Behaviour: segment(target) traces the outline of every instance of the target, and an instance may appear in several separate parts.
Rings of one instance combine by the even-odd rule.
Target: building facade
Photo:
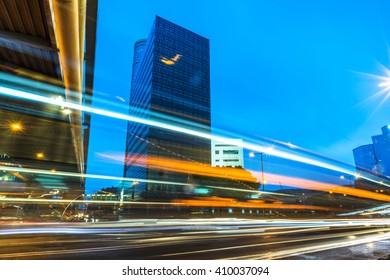
[[[229,144],[213,140],[211,142],[211,159],[213,167],[219,166],[220,167],[236,167],[240,166],[240,167],[244,168],[244,161],[242,143],[243,143],[242,139],[229,139]],[[237,143],[235,145],[231,143]]]
[[[389,132],[390,128],[390,125],[382,127],[382,134],[380,135],[372,136],[372,141],[377,161],[377,166],[378,172],[382,175],[389,177],[390,177],[390,136]]]
[[[368,145],[363,145],[358,147],[353,150],[354,159],[356,167],[358,172],[364,171],[369,172],[375,172],[376,168],[377,159],[376,158],[374,149],[372,144],[366,144]]]
[[[390,128],[390,124],[386,126],[382,127],[382,134],[374,136],[372,136],[372,144],[364,145],[357,148],[353,150],[354,157],[356,168],[359,173],[363,172],[370,173],[380,176],[390,177],[390,136],[389,132]]]
[[[156,16],[152,29],[147,40],[141,40],[136,42],[134,50],[133,70],[129,108],[130,115],[142,119],[146,119],[161,124],[153,126],[143,124],[139,122],[129,122],[127,134],[124,176],[130,178],[140,179],[136,192],[146,194],[156,190],[163,192],[175,192],[180,185],[174,185],[164,184],[164,182],[188,182],[190,174],[183,172],[174,172],[158,167],[157,161],[179,160],[195,162],[210,165],[210,140],[197,137],[162,128],[166,125],[193,130],[210,134],[210,71],[209,40],[160,17]]]

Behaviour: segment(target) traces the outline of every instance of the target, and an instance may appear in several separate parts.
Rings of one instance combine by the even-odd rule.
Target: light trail
[[[195,175],[200,175],[210,177],[222,178],[226,178],[240,181],[244,183],[250,182],[255,183],[257,179],[249,174],[246,170],[232,167],[217,168],[210,165],[184,160],[157,157],[155,156],[148,156],[148,159],[142,159],[135,163],[134,166],[140,166],[138,167],[148,166],[149,169],[163,170],[178,173],[189,173]],[[111,159],[118,160],[116,157],[112,156],[113,157],[105,156]]]
[[[214,257],[225,259],[277,259],[327,250],[376,242],[390,238],[390,219],[378,220],[373,219],[355,220],[346,220],[342,219],[330,220],[286,220],[276,221],[232,219],[195,219],[181,220],[177,219],[161,220],[149,219],[139,220],[135,219],[118,224],[74,224],[70,228],[68,223],[64,223],[67,227],[60,224],[50,224],[40,223],[40,227],[34,227],[34,222],[27,225],[13,225],[14,229],[9,229],[9,226],[5,225],[0,243],[0,259],[11,258],[25,258],[42,257],[49,260],[51,256],[61,256],[112,252],[135,249],[148,250],[158,247],[176,248],[171,253],[157,250],[157,258],[165,257],[174,258],[192,255],[213,258],[212,253],[222,253]],[[68,237],[63,237],[58,241],[47,240],[46,236],[75,235],[84,236],[80,239],[76,238],[70,243]],[[224,246],[228,241],[243,239],[244,243],[249,236],[256,243]],[[214,244],[214,240],[222,241],[227,240],[218,244],[224,247],[216,247],[208,249],[199,249],[199,242]],[[185,244],[195,244],[195,250],[175,251]],[[25,241],[19,236],[16,244],[9,237],[28,234],[26,238],[31,239],[32,243]],[[58,249],[45,250],[46,246],[40,247],[48,242],[54,246],[59,245]],[[34,246],[33,251],[22,251],[24,246]],[[245,252],[250,252],[255,250],[264,252],[241,254]],[[11,252],[8,247],[10,243],[14,244]],[[277,236],[287,236],[282,239],[275,238]],[[301,236],[296,237],[297,234],[310,234]],[[67,244],[66,249],[61,245],[62,243]],[[36,234],[39,239],[32,239]],[[272,252],[268,252],[269,248],[273,248]],[[96,244],[105,244],[97,247]],[[340,229],[344,232],[336,232]],[[60,242],[63,238],[66,242]]]
[[[276,174],[269,173],[265,173],[268,182],[274,184],[281,181],[286,182],[289,186],[302,189],[312,190],[332,193],[345,195],[376,200],[381,201],[390,202],[390,196],[386,194],[373,192],[367,190],[348,187],[327,183],[320,182],[312,180],[305,179],[288,176],[284,176]]]
[[[22,172],[26,173],[43,175],[58,176],[65,177],[88,178],[109,180],[113,180],[129,182],[135,182],[152,183],[169,185],[186,186],[192,187],[195,185],[191,183],[186,183],[167,181],[154,180],[137,178],[129,178],[116,176],[112,176],[96,174],[83,174],[71,172],[57,171],[54,172],[50,170],[16,167],[0,166],[0,170],[18,173]],[[197,185],[214,189],[231,190],[238,192],[244,192],[256,194],[271,194],[275,196],[291,196],[293,195],[278,193],[274,193],[255,190],[243,189],[225,187],[206,185],[197,184]]]
[[[213,197],[209,198],[197,199],[177,199],[173,200],[173,202],[189,207],[217,207],[228,208],[255,209],[280,209],[303,210],[331,211],[342,211],[337,208],[316,206],[308,205],[288,204],[278,203],[266,203],[260,200],[249,200],[244,202],[233,199],[228,199]]]
[[[0,201],[5,202],[9,202],[32,203],[39,203],[62,204],[67,203],[80,204],[100,204],[113,205],[121,203],[125,204],[136,205],[173,205],[173,206],[177,205],[181,205],[180,203],[170,202],[148,202],[130,201],[108,200],[85,200],[63,199],[51,199],[29,198],[10,198],[4,197],[6,198],[0,198]]]
[[[1,166],[0,169],[1,170],[12,172],[23,172],[33,174],[57,176],[85,178],[101,179],[108,180],[116,180],[130,182],[135,182],[135,181],[139,182],[152,183],[163,183],[169,185],[192,185],[190,184],[167,181],[149,180],[138,178],[130,178],[115,176],[111,176],[95,174],[83,174],[71,172],[57,171],[54,172],[50,170],[38,169],[18,167],[13,167]]]
[[[269,182],[276,183],[281,181],[286,182],[291,186],[298,188],[343,194],[363,198],[373,199],[374,200],[390,202],[390,195],[372,192],[366,190],[350,188],[327,183],[323,183],[311,180],[272,174],[270,173],[266,173]],[[149,180],[137,178],[128,178],[94,174],[84,174],[58,171],[54,172],[47,170],[25,168],[15,167],[1,166],[0,170],[12,172],[22,172],[34,174],[49,175],[54,176],[75,177],[90,178],[133,182],[137,181],[139,182],[186,186],[193,187],[193,183],[182,183],[166,181],[153,180]],[[269,194],[275,196],[293,196],[291,195],[273,192],[264,192],[256,190],[241,189],[235,188],[204,185],[200,186],[215,189],[230,190],[238,192],[244,192],[256,194]],[[204,166],[199,166],[200,170],[204,170]],[[217,176],[226,176],[225,174],[219,174],[218,172]],[[242,175],[237,175],[237,178],[241,178]],[[173,169],[177,171],[177,167]],[[213,172],[212,170],[206,172]],[[196,167],[199,165],[193,165]],[[191,171],[191,167],[190,169],[187,171]]]
[[[278,259],[318,252],[328,250],[354,246],[363,244],[376,242],[388,239],[390,238],[390,233],[377,234],[381,232],[378,230],[366,237],[348,238],[342,241],[338,241],[320,242],[319,244],[299,247],[295,246],[293,248],[289,249],[266,253],[259,254],[255,254],[240,256],[236,256],[232,258],[221,258],[227,260],[252,260],[257,259],[261,260],[268,259]],[[344,237],[350,237],[349,235],[345,234]]]
[[[141,123],[147,125],[198,137],[217,141],[226,143],[227,144],[237,145],[238,144],[230,139],[214,135],[169,124],[148,119],[144,119],[103,109],[95,108],[66,101],[59,99],[52,98],[23,91],[0,86],[0,93],[7,96],[29,100],[71,109],[112,118],[133,122]],[[355,171],[319,160],[304,156],[276,149],[276,148],[270,151],[268,147],[244,142],[238,146],[257,152],[266,153],[270,153],[274,156],[294,161],[316,166],[350,175],[355,176]],[[379,183],[379,181],[363,176],[360,177],[371,182]],[[383,183],[382,186],[390,187],[390,185]]]
[[[336,238],[344,238],[349,236],[349,234],[329,234],[325,236],[323,235],[312,237],[295,239],[291,240],[287,240],[271,242],[266,242],[259,244],[254,244],[234,246],[230,246],[221,248],[200,250],[180,252],[178,253],[170,253],[162,255],[163,256],[171,257],[178,256],[209,253],[213,252],[235,250],[240,249],[259,248],[267,246],[282,244],[287,244],[285,245],[307,242],[319,241],[320,240]],[[294,233],[292,234],[298,233],[319,232],[329,230],[329,228],[325,227],[317,227],[319,228],[314,228],[294,230],[276,232],[268,233],[267,232],[260,234],[254,236],[277,235],[287,234]],[[254,259],[252,254],[250,257],[244,256],[228,258],[221,258],[226,260],[247,259]],[[379,230],[368,230],[358,233],[362,235],[365,234],[372,234],[376,235]],[[241,233],[236,235],[228,235],[229,238],[234,237],[236,238],[244,236]],[[289,257],[294,255],[284,253],[283,257]],[[266,256],[269,260],[269,252],[261,255]],[[328,249],[319,249],[318,247],[318,251],[326,250]],[[294,249],[287,251],[294,253]],[[305,247],[301,245],[303,252]],[[345,247],[344,245],[339,247]]]
[[[390,210],[390,204],[386,204],[380,206],[369,208],[356,211],[345,213],[338,214],[338,216],[347,216],[358,215],[374,213],[382,213],[381,211],[385,211],[383,213],[385,213],[389,208]]]

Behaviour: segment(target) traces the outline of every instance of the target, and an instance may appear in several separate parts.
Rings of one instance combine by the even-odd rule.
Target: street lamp
[[[263,189],[263,193],[265,191],[264,176],[264,169],[263,154],[265,153],[259,152],[250,152],[250,157],[255,157],[255,154],[260,154],[261,162],[261,167],[262,175],[261,184]]]
[[[80,195],[76,197],[72,200],[71,200],[67,206],[65,208],[61,216],[61,220],[63,220],[63,217],[66,211],[72,203],[78,199],[78,198],[83,197],[84,197],[84,194],[80,194]]]
[[[36,154],[36,157],[39,159],[43,159],[44,158],[44,154],[41,152],[40,152]]]
[[[10,129],[12,132],[16,132],[24,130],[23,129],[23,127],[21,123],[17,122],[12,122],[14,123],[10,123]]]
[[[350,175],[346,175],[348,176],[341,175],[340,178],[344,180],[344,179],[348,178],[349,180],[349,186],[351,187],[354,185],[352,184],[353,178],[357,178],[357,177]]]
[[[133,181],[132,186],[132,200],[134,200],[135,194],[135,186],[139,184],[139,182],[137,181]]]

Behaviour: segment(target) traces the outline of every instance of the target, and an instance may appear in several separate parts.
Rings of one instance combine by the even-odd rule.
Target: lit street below
[[[375,259],[388,254],[388,247],[390,240],[390,220],[384,219],[344,220],[340,219],[312,220],[287,219],[279,220],[218,219],[142,219],[108,223],[1,223],[0,259],[161,259],[309,259]]]

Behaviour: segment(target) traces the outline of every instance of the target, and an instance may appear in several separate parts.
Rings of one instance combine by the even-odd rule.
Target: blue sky
[[[338,160],[353,164],[352,148],[369,143],[372,135],[380,134],[380,128],[390,123],[389,100],[383,103],[385,94],[372,98],[379,89],[379,79],[362,73],[383,76],[390,65],[389,59],[390,21],[388,14],[390,2],[385,0],[369,1],[298,1],[172,1],[118,1],[99,0],[95,81],[95,96],[106,102],[95,101],[94,105],[126,113],[129,99],[133,45],[135,41],[148,36],[155,14],[210,39],[211,75],[212,126],[237,133],[247,137],[265,137],[288,142]],[[122,176],[123,168],[120,162],[110,160],[101,155],[124,155],[126,122],[93,116],[89,156],[89,173]],[[90,180],[87,184],[96,188],[101,186]]]

